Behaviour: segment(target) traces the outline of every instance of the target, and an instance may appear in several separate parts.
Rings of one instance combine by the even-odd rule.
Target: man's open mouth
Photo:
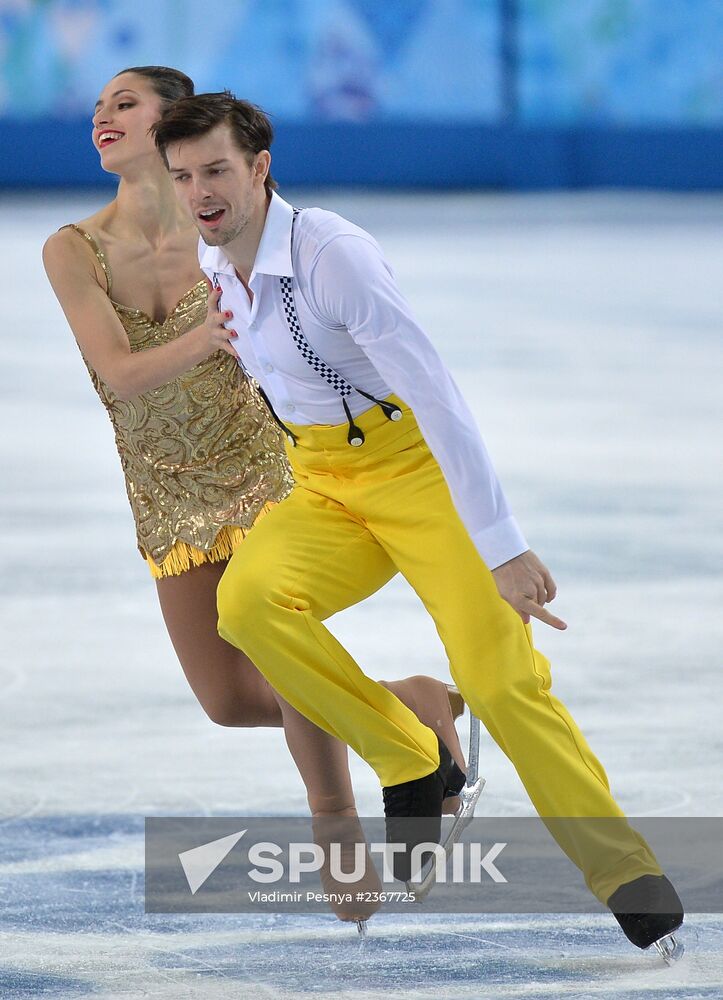
[[[206,226],[212,226],[219,223],[225,213],[225,209],[220,208],[216,209],[210,209],[204,210],[198,213],[199,220]]]

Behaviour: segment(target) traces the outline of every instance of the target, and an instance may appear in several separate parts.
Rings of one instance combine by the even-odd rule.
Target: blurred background
[[[199,91],[228,88],[264,107],[278,127],[275,174],[287,185],[338,184],[433,187],[569,188],[605,186],[639,186],[685,190],[720,188],[723,180],[723,2],[717,0],[308,0],[81,0],[0,0],[0,185],[112,185],[101,172],[89,140],[90,115],[99,90],[111,75],[127,66],[154,63],[179,67],[193,77]]]

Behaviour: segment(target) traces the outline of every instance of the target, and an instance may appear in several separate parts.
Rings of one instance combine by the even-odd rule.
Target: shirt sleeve
[[[487,566],[493,570],[529,548],[506,500],[474,418],[461,393],[434,346],[412,316],[411,309],[398,288],[392,272],[375,241],[367,235],[342,234],[325,244],[315,257],[309,277],[309,291],[318,311],[330,324],[345,327],[390,388],[412,408],[423,435],[444,476],[457,511]]]

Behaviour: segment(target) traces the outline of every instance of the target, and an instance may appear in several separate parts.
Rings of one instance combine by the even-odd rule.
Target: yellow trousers
[[[439,765],[436,736],[388,690],[367,676],[322,623],[329,616],[368,597],[400,571],[414,588],[435,623],[449,659],[451,675],[470,708],[513,763],[540,817],[618,817],[612,828],[559,822],[547,824],[558,843],[584,874],[589,887],[603,903],[618,886],[643,874],[661,874],[647,843],[629,826],[611,795],[606,774],[563,704],[552,695],[549,662],[533,647],[531,629],[502,597],[453,505],[446,482],[408,407],[392,396],[403,409],[402,421],[390,422],[376,405],[355,420],[367,437],[362,448],[348,445],[347,426],[292,426],[299,443],[287,450],[297,484],[290,496],[265,515],[233,555],[218,589],[219,634],[249,656],[273,687],[306,717],[353,748],[376,772],[384,787],[429,774]]]

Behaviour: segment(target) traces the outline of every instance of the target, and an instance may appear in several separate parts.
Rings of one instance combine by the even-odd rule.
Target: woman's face
[[[125,73],[111,79],[101,92],[93,117],[92,142],[99,152],[103,169],[113,173],[120,173],[124,163],[137,161],[140,156],[158,155],[152,138],[147,131],[161,115],[161,101],[153,88],[150,80],[132,73]]]

